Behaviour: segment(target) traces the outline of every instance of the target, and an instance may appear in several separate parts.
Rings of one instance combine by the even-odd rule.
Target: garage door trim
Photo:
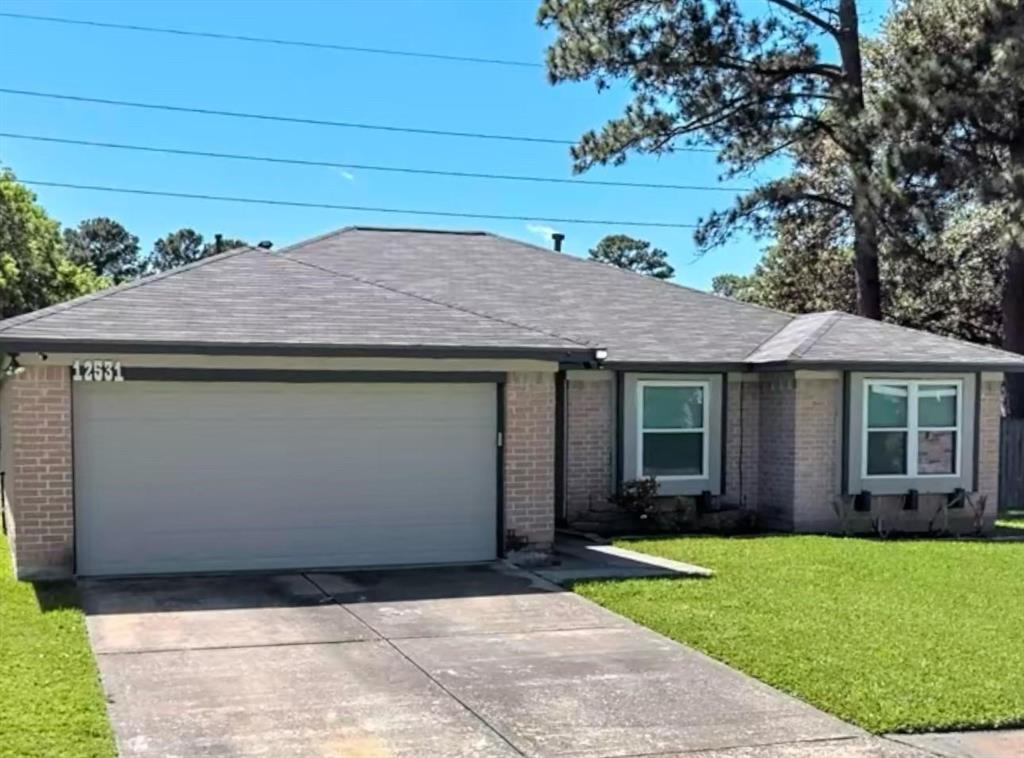
[[[134,367],[123,367],[125,381],[223,382],[296,383],[485,383],[504,384],[507,376],[505,372],[416,371],[382,370],[377,371],[357,370],[241,369]]]
[[[495,491],[496,558],[501,559],[506,557],[504,533],[505,529],[504,444],[506,429],[505,388],[508,372],[423,371],[309,370],[273,369],[205,369],[142,367],[124,367],[125,381],[206,382],[359,383],[493,383],[495,387],[496,415],[495,444]],[[72,573],[79,576],[79,552],[77,483],[72,481],[71,492],[72,550]],[[70,398],[70,416],[72,420],[71,471],[75,472],[74,391]]]

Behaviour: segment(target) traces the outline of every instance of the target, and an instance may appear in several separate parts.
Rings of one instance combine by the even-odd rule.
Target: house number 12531
[[[72,377],[74,381],[96,382],[101,381],[124,381],[120,361],[102,360],[89,360],[75,361],[72,366]]]

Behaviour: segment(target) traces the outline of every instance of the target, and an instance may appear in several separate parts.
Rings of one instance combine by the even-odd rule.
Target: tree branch
[[[807,21],[823,30],[833,36],[839,35],[839,29],[813,14],[791,0],[769,0],[770,3],[778,6],[789,11],[794,14],[803,18]]]

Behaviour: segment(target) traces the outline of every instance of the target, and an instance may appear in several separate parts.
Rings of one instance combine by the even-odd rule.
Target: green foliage
[[[750,290],[754,283],[754,275],[741,275],[728,273],[714,276],[711,285],[711,290],[713,294],[746,302],[755,302]]]
[[[610,264],[617,267],[651,276],[660,279],[670,279],[674,274],[674,270],[667,260],[667,252],[658,248],[652,248],[650,242],[634,238],[621,234],[607,235],[593,248],[589,251],[589,259]]]
[[[34,585],[14,580],[6,538],[0,535],[0,658],[3,674],[0,678],[0,754],[14,756],[64,756],[68,758],[114,758],[115,748],[106,713],[106,706],[74,588],[71,583]]]
[[[653,579],[577,583],[575,591],[658,632],[695,647],[803,700],[874,732],[990,727],[1024,724],[1024,693],[1018,673],[1024,671],[1024,627],[1021,623],[1020,597],[1024,597],[1024,544],[926,540],[882,541],[814,536],[781,536],[749,538],[697,537],[620,542],[623,547],[711,568],[715,577],[701,580]]]
[[[704,249],[721,243],[741,227],[759,234],[770,234],[779,220],[797,223],[809,219],[825,219],[855,252],[859,312],[877,318],[881,316],[878,280],[878,216],[871,196],[874,165],[872,121],[866,117],[856,0],[770,0],[769,12],[752,13],[736,0],[678,0],[656,3],[645,0],[543,0],[537,17],[541,25],[554,27],[559,35],[547,53],[551,82],[592,80],[603,90],[615,79],[627,82],[633,95],[623,114],[596,130],[586,132],[572,150],[577,172],[598,164],[623,163],[630,153],[663,154],[681,147],[715,145],[726,177],[746,176],[767,160],[789,156],[796,169],[786,177],[761,183],[727,211],[712,213],[697,229],[696,242]],[[820,183],[823,174],[802,170],[805,162],[817,163],[826,153],[841,172],[840,181]]]
[[[969,206],[951,215],[943,229],[921,239],[913,255],[885,254],[881,260],[881,279],[883,284],[885,321],[984,344],[999,345],[1002,333],[1001,296],[1004,249],[999,241],[1004,216],[998,209]],[[775,243],[768,248],[751,276],[726,275],[715,278],[713,292],[740,300],[795,313],[835,310],[856,312],[850,248],[835,248],[807,233],[807,228],[792,230],[782,226]],[[889,241],[883,238],[884,251]]]
[[[918,208],[943,205],[950,196],[1001,209],[1004,215],[996,241],[1003,249],[1002,347],[1024,354],[1024,43],[1024,4],[1019,0],[904,0],[886,24],[887,51],[879,93],[880,122],[884,124],[887,165],[891,176],[900,176],[920,187]],[[1007,377],[1009,415],[1024,418],[1024,374]]]
[[[108,281],[91,270],[72,261],[66,256],[58,225],[36,202],[36,195],[17,181],[12,171],[0,170],[0,318],[6,318],[41,308],[100,289],[108,285]]]
[[[151,271],[161,272],[197,261],[203,257],[206,249],[203,243],[203,236],[191,228],[184,228],[169,234],[165,237],[156,241],[147,263]]]
[[[655,477],[648,477],[623,482],[618,490],[608,498],[609,502],[626,512],[643,520],[648,519],[655,511],[659,485]]]
[[[68,255],[72,261],[90,268],[98,275],[105,277],[116,284],[139,277],[143,270],[138,237],[129,233],[121,224],[109,218],[99,217],[81,221],[77,227],[65,229],[63,233],[64,242]]]
[[[245,241],[231,238],[221,240],[219,252],[216,242],[204,242],[204,236],[190,228],[182,228],[155,242],[151,253],[147,260],[147,271],[151,273],[162,272],[203,259],[212,255],[248,245]]]

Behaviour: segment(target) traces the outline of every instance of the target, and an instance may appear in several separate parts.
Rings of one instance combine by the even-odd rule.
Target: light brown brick
[[[71,575],[73,553],[71,421],[71,387],[69,369],[58,366],[30,366],[17,375],[6,378],[0,386],[0,431],[3,435],[2,445],[3,459],[0,467],[6,472],[4,497],[10,544],[18,578],[47,578]]]

